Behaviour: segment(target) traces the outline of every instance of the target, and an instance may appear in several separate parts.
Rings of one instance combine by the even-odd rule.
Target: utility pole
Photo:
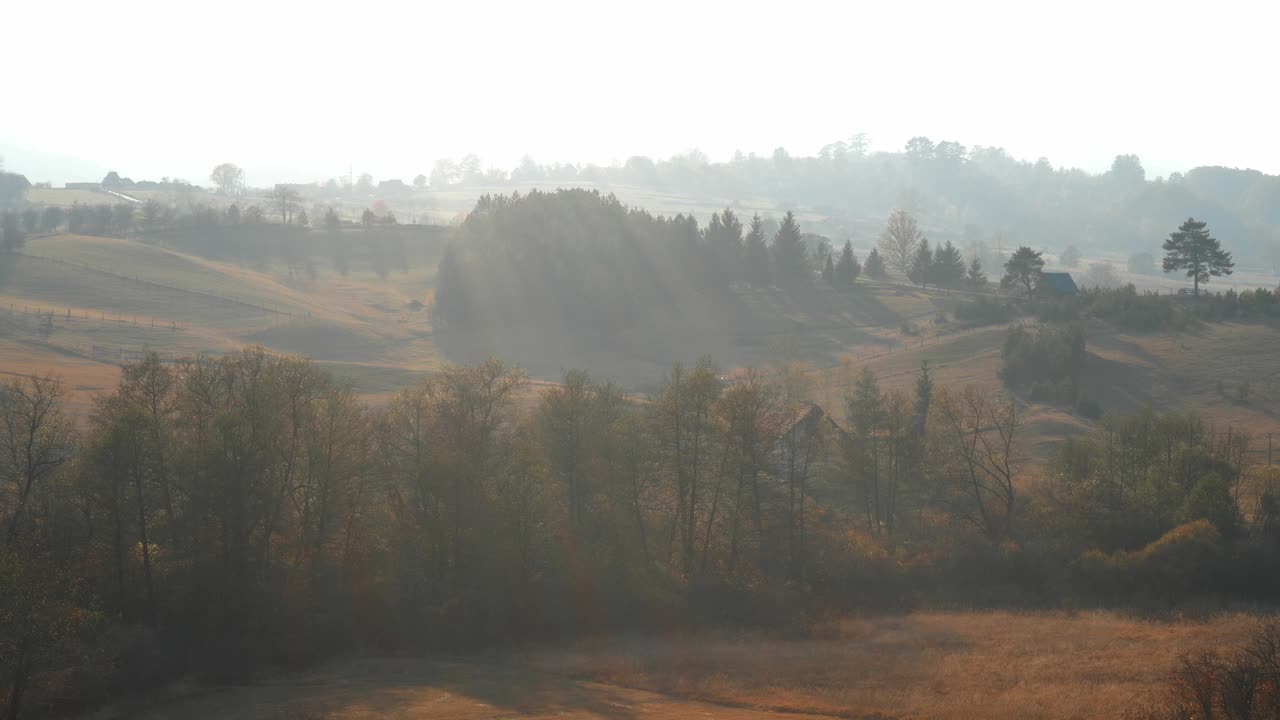
[[[1268,450],[1267,452],[1268,466],[1272,465],[1272,437],[1273,433],[1269,432],[1267,433],[1268,440]]]

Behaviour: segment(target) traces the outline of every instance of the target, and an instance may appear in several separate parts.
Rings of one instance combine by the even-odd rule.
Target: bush
[[[1092,420],[1100,420],[1103,416],[1103,411],[1100,405],[1094,400],[1081,397],[1076,404],[1076,412],[1082,417]]]
[[[1254,631],[1246,643],[1225,654],[1216,650],[1202,650],[1181,655],[1171,676],[1165,700],[1159,707],[1150,709],[1141,716],[1153,720],[1211,720],[1216,717],[1245,720],[1256,718],[1275,718],[1280,707],[1280,623],[1273,619],[1262,622]]]
[[[963,301],[958,304],[953,312],[958,321],[975,326],[979,326],[1005,323],[1011,320],[1016,316],[1016,312],[1012,306],[995,298],[985,296],[981,296],[969,301]]]
[[[1042,326],[1033,331],[1014,325],[1008,331],[1002,351],[1003,364],[999,374],[1006,385],[1013,386],[1044,383],[1054,387],[1052,391],[1041,389],[1040,394],[1051,396],[1054,401],[1074,403],[1075,382],[1083,365],[1086,353],[1086,345],[1082,329],[1077,324],[1063,327]]]
[[[1132,597],[1151,601],[1170,602],[1186,596],[1190,590],[1213,588],[1224,557],[1223,536],[1210,520],[1200,519],[1174,528],[1157,540],[1138,551],[1121,551],[1111,554],[1095,550],[1084,553],[1076,566],[1082,586],[1107,598]]]
[[[1240,524],[1239,512],[1229,484],[1217,474],[1211,474],[1203,477],[1192,487],[1183,501],[1180,516],[1184,522],[1206,520],[1213,524],[1223,535],[1229,537],[1234,536]]]

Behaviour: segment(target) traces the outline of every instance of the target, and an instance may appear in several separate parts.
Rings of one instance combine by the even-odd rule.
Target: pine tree
[[[1005,264],[1006,273],[1001,282],[1001,286],[1006,288],[1021,286],[1029,296],[1039,283],[1044,263],[1041,252],[1035,251],[1027,246],[1021,246],[1013,253]]]
[[[965,281],[966,266],[959,250],[948,240],[936,252],[933,259],[933,279],[936,284],[947,287],[957,287]]]
[[[933,278],[934,270],[934,256],[927,239],[921,239],[916,250],[906,274],[911,281],[919,284],[925,289]]]
[[[835,266],[835,276],[837,286],[843,289],[848,289],[854,286],[861,271],[858,261],[853,252],[851,241],[846,241],[838,261]]]
[[[864,269],[868,277],[875,279],[884,279],[887,275],[885,263],[877,248],[872,248],[867,258]]]
[[[811,278],[807,258],[807,251],[796,219],[792,211],[788,211],[774,237],[772,248],[776,280],[781,284],[803,284]]]
[[[824,266],[822,272],[822,279],[829,287],[837,287],[835,268],[831,256],[829,253],[826,257]]]
[[[988,281],[983,270],[980,258],[975,255],[971,260],[969,264],[967,276],[967,281],[971,288],[976,289],[985,289],[987,285]]]
[[[714,213],[708,226],[704,232],[704,237],[720,273],[726,278],[741,277],[741,266],[744,261],[743,234],[743,224],[729,208],[722,213]]]
[[[920,373],[918,376],[916,386],[916,406],[917,416],[922,425],[927,414],[932,400],[934,388],[934,383],[930,374],[926,360],[922,360]]]
[[[750,227],[745,239],[745,247],[744,251],[746,268],[746,279],[754,287],[760,288],[767,287],[772,279],[772,259],[765,238],[762,219],[757,213],[752,219]]]
[[[1188,218],[1163,244],[1166,255],[1163,261],[1163,271],[1168,272],[1186,269],[1186,276],[1193,279],[1195,294],[1198,298],[1199,283],[1208,282],[1209,278],[1232,274],[1234,265],[1231,254],[1222,250],[1218,240],[1209,235],[1205,221],[1197,221],[1193,218]]]

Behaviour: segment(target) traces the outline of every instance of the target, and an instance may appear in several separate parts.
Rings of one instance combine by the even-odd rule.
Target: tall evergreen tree
[[[853,252],[851,241],[846,241],[841,253],[840,257],[835,266],[835,275],[836,285],[844,290],[853,287],[861,271],[858,261]]]
[[[825,263],[822,272],[822,278],[824,283],[831,287],[837,287],[835,267],[830,254],[825,257]]]
[[[1188,218],[1163,244],[1166,255],[1163,261],[1163,271],[1168,272],[1186,269],[1186,276],[1193,279],[1195,296],[1198,296],[1199,283],[1208,282],[1209,278],[1232,274],[1234,265],[1231,254],[1221,249],[1219,241],[1209,234],[1206,222]]]
[[[772,259],[766,241],[763,225],[763,221],[757,213],[752,219],[744,244],[744,253],[746,268],[746,278],[753,287],[767,287],[772,280]]]
[[[743,225],[731,209],[727,209],[722,213],[714,213],[709,224],[704,232],[705,239],[720,273],[726,278],[735,278],[741,275],[741,265],[744,259],[743,236]]]
[[[781,284],[802,284],[810,280],[810,272],[807,259],[807,250],[796,219],[792,211],[787,211],[773,240],[772,251],[774,262],[776,280]]]
[[[982,289],[986,288],[988,282],[979,257],[975,255],[969,263],[966,281],[972,289]]]
[[[948,240],[936,252],[933,259],[933,278],[935,283],[941,286],[956,287],[962,284],[965,280],[966,266],[959,250]]]
[[[920,372],[917,378],[916,387],[916,411],[921,430],[923,430],[925,420],[932,400],[934,389],[934,382],[928,368],[927,360],[922,360]]]
[[[867,258],[864,269],[868,277],[875,279],[884,279],[887,275],[886,267],[884,261],[877,248],[872,248]]]
[[[934,272],[934,258],[932,250],[927,239],[921,238],[906,274],[911,281],[926,287],[933,278]]]

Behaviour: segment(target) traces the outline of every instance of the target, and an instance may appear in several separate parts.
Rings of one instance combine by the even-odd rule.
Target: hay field
[[[532,661],[537,667],[583,679],[638,688],[715,703],[842,717],[971,720],[1079,720],[1123,716],[1126,711],[1159,701],[1166,676],[1180,653],[1203,647],[1228,645],[1241,641],[1257,621],[1246,615],[1227,615],[1208,620],[1150,621],[1109,613],[1015,613],[997,612],[929,612],[896,617],[845,620],[829,625],[817,639],[784,640],[762,636],[706,634],[680,638],[613,638],[573,651],[536,653]]]

